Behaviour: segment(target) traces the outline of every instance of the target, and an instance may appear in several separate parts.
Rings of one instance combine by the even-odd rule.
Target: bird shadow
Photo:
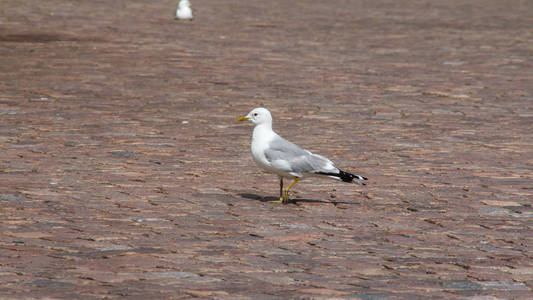
[[[358,204],[356,203],[341,201],[331,201],[312,199],[307,199],[297,198],[295,199],[290,199],[290,200],[289,204],[308,203],[315,203],[332,204],[335,206],[338,204]],[[248,193],[239,193],[238,195],[242,197],[247,199],[254,200],[262,202],[266,202],[275,201],[279,200],[279,198],[270,196],[263,197],[256,194]]]

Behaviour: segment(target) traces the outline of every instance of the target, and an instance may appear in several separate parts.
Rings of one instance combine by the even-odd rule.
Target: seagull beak
[[[249,117],[245,116],[246,117],[241,117],[236,120],[240,122],[244,121],[249,120]]]

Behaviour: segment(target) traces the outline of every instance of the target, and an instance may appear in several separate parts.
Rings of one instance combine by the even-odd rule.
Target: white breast
[[[184,6],[186,7],[182,7],[178,8],[177,13],[178,14],[176,14],[179,19],[192,19],[193,17],[191,8]]]
[[[265,150],[268,148],[270,143],[277,135],[272,129],[265,126],[257,125],[254,129],[252,140],[251,147],[252,156],[257,165],[269,172],[277,174],[283,177],[291,177],[292,175],[279,169],[274,167],[266,158],[265,154]]]
[[[255,162],[261,167],[266,169],[270,169],[270,164],[265,156],[265,150],[267,149],[270,142],[275,135],[275,133],[261,125],[257,125],[254,129],[252,139],[251,148],[252,156]]]

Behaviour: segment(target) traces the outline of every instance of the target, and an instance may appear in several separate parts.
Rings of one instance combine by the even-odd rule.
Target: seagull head
[[[178,5],[180,8],[183,7],[190,7],[190,3],[189,0],[181,0]]]
[[[257,125],[264,124],[271,124],[272,122],[272,117],[269,111],[265,108],[259,107],[261,108],[256,108],[251,111],[245,116],[238,119],[237,121],[244,121],[249,120],[253,123]]]

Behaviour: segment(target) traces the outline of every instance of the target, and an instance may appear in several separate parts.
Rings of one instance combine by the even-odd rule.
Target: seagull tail
[[[365,177],[360,175],[356,175],[343,171],[339,169],[339,173],[334,173],[320,172],[316,173],[319,174],[326,175],[330,177],[339,180],[343,180],[341,181],[351,183],[353,182],[362,185],[366,185],[363,181],[368,180],[369,179]]]

